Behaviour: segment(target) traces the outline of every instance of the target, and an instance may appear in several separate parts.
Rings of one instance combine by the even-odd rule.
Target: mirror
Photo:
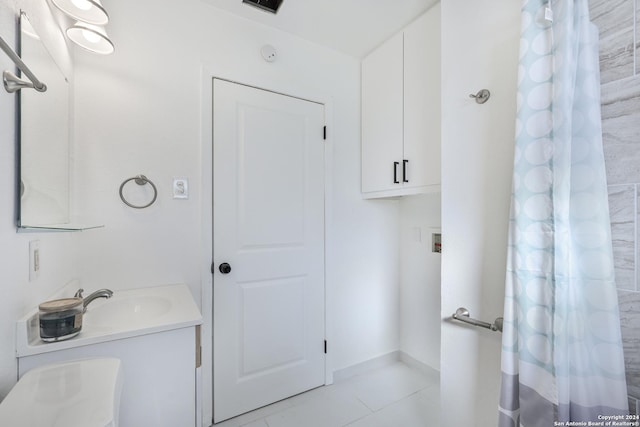
[[[70,223],[69,137],[69,83],[43,44],[31,25],[26,14],[22,13],[20,19],[21,57],[37,77],[47,85],[47,92],[24,89],[20,91],[20,194],[19,227],[53,227]]]
[[[37,228],[71,230],[90,228],[72,225],[71,210],[70,135],[70,93],[69,82],[46,48],[23,11],[20,17],[20,30],[21,56],[23,60],[36,76],[48,86],[46,92],[40,92],[30,89],[24,89],[19,92],[20,110],[20,123],[19,150],[20,168],[18,226],[22,228]]]

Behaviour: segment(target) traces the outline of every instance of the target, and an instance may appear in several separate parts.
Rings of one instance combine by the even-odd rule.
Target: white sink
[[[88,328],[97,327],[102,328],[125,327],[130,324],[141,325],[146,325],[154,321],[170,312],[172,308],[172,301],[165,296],[151,295],[133,295],[129,292],[120,293],[116,291],[110,299],[104,299],[94,300],[88,307],[83,319],[83,328]]]
[[[16,342],[17,357],[37,354],[147,334],[176,329],[202,324],[202,317],[188,287],[183,284],[163,286],[115,291],[110,299],[100,298],[90,303],[83,317],[83,326],[79,335],[69,340],[50,343],[45,343],[40,339],[37,312],[37,308],[17,322]],[[88,289],[86,294],[92,292]]]

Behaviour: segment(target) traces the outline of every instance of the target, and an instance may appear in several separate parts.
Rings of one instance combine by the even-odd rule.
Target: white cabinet
[[[362,63],[362,190],[364,198],[391,197],[440,191],[440,6],[436,5],[404,29],[367,56]]]
[[[397,189],[399,180],[398,169],[399,163],[403,157],[403,34],[400,33],[387,41],[364,59],[362,65],[362,193],[371,193],[371,192]]]

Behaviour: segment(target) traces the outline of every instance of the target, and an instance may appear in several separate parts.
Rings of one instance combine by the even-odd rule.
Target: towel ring
[[[141,174],[134,177],[129,178],[122,182],[119,189],[119,194],[122,201],[128,206],[132,208],[139,209],[146,208],[150,206],[156,201],[158,193],[155,184],[144,175]],[[145,185],[148,183],[152,186],[154,193],[153,198],[148,204],[144,205],[136,205],[132,204],[126,200],[123,194],[123,188],[128,182],[134,180],[136,184],[141,185]]]

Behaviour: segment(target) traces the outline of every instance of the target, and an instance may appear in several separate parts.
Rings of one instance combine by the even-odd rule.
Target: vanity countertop
[[[79,335],[68,340],[46,343],[40,339],[37,307],[17,322],[16,343],[17,357],[27,356],[82,346],[193,326],[203,324],[202,316],[186,284],[175,284],[162,286],[114,291],[113,297],[106,299],[101,298],[90,303],[83,317],[83,326]]]

